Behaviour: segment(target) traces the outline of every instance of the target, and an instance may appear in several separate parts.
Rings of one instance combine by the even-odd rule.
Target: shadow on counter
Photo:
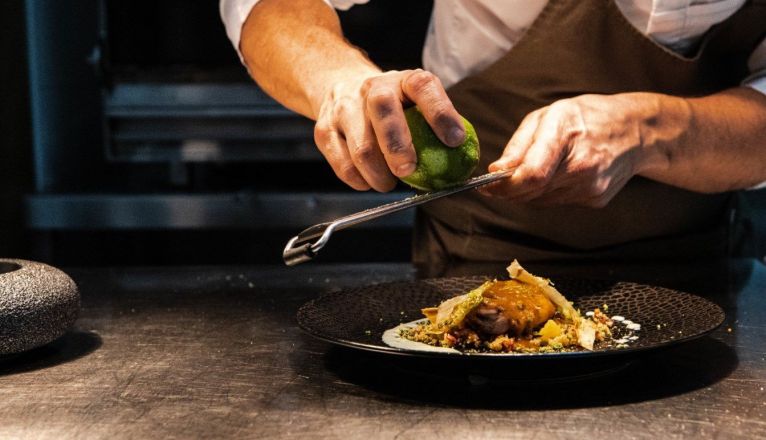
[[[556,363],[540,364],[501,362],[443,362],[396,356],[389,356],[336,347],[332,347],[324,356],[325,368],[340,379],[388,397],[395,397],[415,402],[478,409],[507,409],[522,410],[578,408],[616,405],[661,399],[707,387],[729,376],[739,363],[734,350],[723,342],[707,337],[683,345],[607,363],[581,362],[577,364]]]
[[[22,353],[0,357],[0,376],[4,376],[45,369],[70,362],[84,357],[92,353],[101,347],[102,343],[101,337],[94,332],[79,330],[71,330],[56,340],[41,347]]]

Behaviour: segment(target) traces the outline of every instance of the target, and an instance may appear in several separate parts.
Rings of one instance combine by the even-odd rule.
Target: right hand
[[[390,71],[366,78],[356,78],[335,84],[326,94],[319,110],[314,135],[316,144],[339,178],[354,189],[362,191],[372,189],[382,192],[390,191],[395,187],[398,177],[405,177],[415,170],[417,158],[403,110],[406,105],[416,104],[436,134],[445,144],[455,147],[465,140],[465,130],[461,119],[447,95],[439,79],[432,73],[417,69],[401,71]]]

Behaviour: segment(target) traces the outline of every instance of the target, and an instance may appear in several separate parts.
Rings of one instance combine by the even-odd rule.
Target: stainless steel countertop
[[[83,310],[75,330],[48,346],[20,356],[0,360],[0,438],[427,438],[766,438],[766,266],[754,260],[737,260],[728,264],[698,263],[616,265],[608,264],[529,266],[530,270],[553,277],[563,275],[617,279],[664,285],[706,296],[726,309],[728,321],[710,337],[643,357],[615,374],[580,382],[523,386],[447,374],[423,375],[394,359],[334,347],[306,336],[297,327],[294,316],[299,305],[320,293],[345,287],[417,277],[415,270],[407,264],[339,265],[308,264],[297,267],[245,267],[74,269],[68,271],[81,287]],[[458,273],[497,273],[502,267],[459,267]]]

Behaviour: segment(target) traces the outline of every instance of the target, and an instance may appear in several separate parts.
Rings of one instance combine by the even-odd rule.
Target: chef
[[[423,54],[423,69],[384,72],[344,38],[334,7],[344,9],[366,0],[221,0],[221,13],[230,37],[257,84],[285,106],[316,121],[314,141],[338,177],[355,190],[389,191],[415,168],[416,158],[402,109],[416,103],[437,135],[449,146],[459,145],[466,135],[458,116],[464,116],[475,125],[483,152],[477,173],[514,168],[512,176],[478,191],[469,191],[424,205],[416,218],[414,262],[542,260],[569,258],[676,258],[725,256],[737,242],[736,190],[757,188],[766,180],[766,0],[435,0]]]

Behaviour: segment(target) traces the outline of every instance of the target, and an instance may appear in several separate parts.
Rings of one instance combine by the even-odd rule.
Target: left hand
[[[676,133],[666,133],[665,124],[660,121],[663,95],[648,93],[627,93],[614,95],[583,95],[559,101],[530,113],[522,122],[507,145],[501,157],[489,166],[489,171],[517,168],[511,177],[484,187],[480,191],[488,195],[510,199],[514,201],[545,205],[576,205],[599,208],[605,206],[623,188],[630,178],[648,168],[658,159],[650,146],[658,140]]]

